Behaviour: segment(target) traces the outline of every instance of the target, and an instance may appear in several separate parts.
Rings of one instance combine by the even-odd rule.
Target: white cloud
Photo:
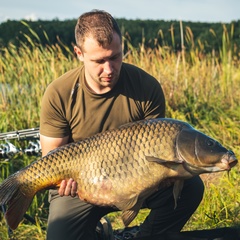
[[[39,19],[36,14],[37,13],[31,13],[29,14],[24,17],[23,18],[23,19],[31,21],[35,21]]]

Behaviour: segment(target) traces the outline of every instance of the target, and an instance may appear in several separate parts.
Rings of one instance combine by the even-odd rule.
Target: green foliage
[[[76,19],[61,21],[56,19],[51,21],[45,21],[41,20],[35,21],[19,21],[9,20],[0,24],[0,48],[4,48],[12,44],[18,47],[20,46],[22,42],[29,44],[26,38],[31,32],[32,28],[40,40],[42,46],[59,44],[59,40],[65,44],[69,48],[75,43],[74,34],[74,30],[76,22]],[[182,30],[179,21],[173,20],[174,21],[154,20],[129,20],[122,18],[116,19],[119,25],[125,39],[131,42],[132,45],[137,48],[140,43],[144,42],[145,46],[153,48],[157,46],[170,46],[175,51],[181,50],[183,45],[181,37],[181,32]],[[227,24],[217,23],[188,22],[186,21],[182,22],[183,31],[185,35],[185,41],[189,42],[187,31],[191,30],[191,45],[186,44],[184,47],[187,51],[191,50],[192,46],[197,46],[199,45],[204,46],[204,53],[210,53],[213,49],[218,52],[222,45],[224,40],[222,37],[223,28],[226,28],[229,32],[233,25],[235,30],[231,40],[232,44],[239,49],[240,43],[239,35],[240,33],[240,20]]]
[[[214,178],[210,181],[206,179],[206,186],[207,190],[205,194],[204,198],[201,204],[192,218],[184,228],[197,229],[202,228],[200,229],[227,227],[229,226],[240,227],[239,217],[240,207],[240,200],[239,189],[234,185],[238,181],[239,171],[234,171],[228,176],[221,173],[221,175],[215,175],[215,180]],[[228,190],[231,189],[231,191]]]
[[[137,65],[159,79],[165,93],[167,104],[167,117],[188,121],[198,129],[219,140],[225,146],[233,150],[238,157],[240,156],[240,127],[239,123],[240,115],[240,71],[239,50],[233,41],[236,35],[235,27],[223,27],[222,32],[213,31],[209,33],[217,39],[221,36],[221,44],[216,44],[219,48],[218,55],[214,49],[206,53],[210,44],[199,39],[197,45],[194,40],[196,29],[182,28],[182,41],[175,35],[175,25],[171,25],[170,40],[166,40],[163,31],[159,32],[164,44],[149,49],[147,40],[148,36],[146,31],[142,32],[142,39],[137,41],[137,48],[125,38],[124,45],[124,61]],[[42,96],[47,86],[51,81],[70,69],[79,66],[79,62],[72,53],[72,48],[59,41],[51,45],[52,39],[47,30],[41,33],[46,42],[42,43],[42,37],[31,24],[23,23],[22,25],[27,32],[21,34],[22,40],[16,43],[14,38],[6,47],[2,47],[0,57],[0,109],[1,115],[0,132],[4,132],[35,127],[39,127],[39,114]],[[240,185],[238,180],[239,172],[239,165],[231,171],[229,179],[226,175],[218,175],[211,179],[205,178],[206,189],[204,198],[200,206],[184,228],[188,230],[195,229],[203,229],[226,226],[239,226],[240,201],[239,197]],[[36,226],[24,220],[14,232],[12,239],[45,239],[48,209],[47,192],[38,193],[27,213],[36,220]],[[0,160],[0,182],[10,174],[27,165],[37,158],[33,157],[29,158],[25,155],[18,155],[7,161]],[[1,212],[0,215],[0,239],[8,239],[7,227]],[[114,227],[118,228],[123,226],[120,217],[120,212],[109,214]],[[142,222],[149,210],[142,210],[132,224],[138,224]],[[182,51],[175,52],[180,40]],[[15,145],[21,148],[23,143],[16,141]],[[138,23],[141,28],[148,26]],[[126,22],[122,22],[121,27],[125,26]]]

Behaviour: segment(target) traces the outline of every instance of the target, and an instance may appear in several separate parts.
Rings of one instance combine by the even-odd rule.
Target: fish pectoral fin
[[[138,195],[133,195],[135,196],[129,199],[124,201],[119,201],[118,205],[117,203],[116,206],[119,210],[123,210],[124,212],[124,210],[133,208],[133,206],[135,206],[138,200]]]
[[[174,203],[175,201],[174,209],[176,209],[177,205],[177,201],[180,195],[184,184],[184,180],[176,180],[174,183],[173,189]]]
[[[147,161],[151,162],[155,162],[161,164],[168,163],[172,163],[170,162],[175,163],[182,163],[183,161],[178,159],[170,160],[161,159],[153,156],[145,156]]]
[[[139,202],[132,208],[128,210],[123,211],[122,214],[122,220],[125,227],[127,227],[134,219],[137,215],[142,205],[142,201],[140,202]]]

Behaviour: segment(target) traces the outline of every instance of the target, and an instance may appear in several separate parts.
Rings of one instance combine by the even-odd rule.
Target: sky
[[[48,20],[57,19],[61,20],[72,19],[76,19],[83,13],[95,9],[99,9],[107,11],[117,18],[136,19],[147,19],[171,21],[170,20],[200,22],[218,22],[227,23],[236,20],[240,20],[240,0],[66,0],[15,0],[0,0],[0,22],[4,22],[8,20],[18,20],[22,19],[33,20]]]

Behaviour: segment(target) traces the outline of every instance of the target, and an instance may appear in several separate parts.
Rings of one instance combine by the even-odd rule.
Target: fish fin
[[[134,122],[125,123],[121,125],[118,127],[119,129],[122,128],[129,127],[136,124],[135,120]]]
[[[120,201],[116,206],[119,210],[123,210],[130,209],[134,206],[135,206],[138,200],[138,195],[133,195],[135,196],[131,198],[126,201]]]
[[[61,182],[57,183],[56,184],[53,188],[52,186],[51,189],[55,189],[60,188],[61,184]]]
[[[132,208],[128,210],[123,211],[122,214],[122,220],[125,227],[127,227],[134,219],[137,215],[142,205],[142,202],[143,201],[139,202]]]
[[[5,180],[0,186],[0,204],[3,205],[7,205],[7,209],[5,215],[5,216],[7,223],[12,230],[16,229],[19,224],[23,218],[25,213],[27,210],[32,201],[33,197],[35,193],[30,196],[30,191],[28,196],[21,192],[20,188],[20,184],[17,180],[16,173]]]
[[[173,189],[174,203],[175,201],[174,209],[176,209],[177,205],[177,201],[180,195],[184,184],[184,180],[176,180],[174,183]]]
[[[162,159],[152,156],[145,156],[147,160],[147,161],[151,162],[155,162],[161,164],[168,163],[172,163],[170,162],[175,163],[182,163],[183,161],[178,159],[174,160],[166,160]]]

